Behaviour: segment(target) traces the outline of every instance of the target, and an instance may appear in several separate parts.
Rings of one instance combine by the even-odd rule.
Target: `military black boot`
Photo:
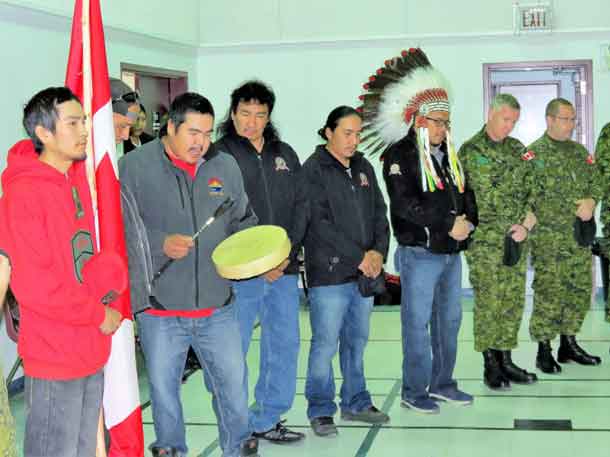
[[[552,349],[550,341],[546,340],[538,342],[538,353],[536,359],[536,365],[539,369],[545,373],[550,374],[561,373],[561,366],[557,363],[553,357],[552,353]]]
[[[523,384],[531,384],[537,382],[537,376],[533,373],[528,372],[513,363],[512,358],[511,351],[507,350],[503,351],[496,350],[492,350],[499,363],[500,369],[505,377],[512,383]]]
[[[488,349],[483,351],[484,365],[484,382],[491,390],[506,390],[510,389],[510,382],[503,374],[492,350]]]
[[[558,361],[561,363],[568,363],[572,361],[582,365],[598,365],[602,362],[600,357],[589,354],[583,349],[577,343],[574,335],[561,335],[560,340],[560,346],[558,350]]]

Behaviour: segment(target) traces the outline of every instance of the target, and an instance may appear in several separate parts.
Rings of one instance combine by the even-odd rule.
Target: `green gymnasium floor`
[[[463,457],[494,456],[607,457],[610,434],[610,325],[604,322],[601,305],[594,307],[587,317],[579,340],[585,348],[604,358],[600,367],[564,365],[562,375],[544,375],[537,371],[540,381],[534,386],[513,386],[511,391],[498,393],[487,389],[482,382],[482,357],[473,350],[472,323],[472,299],[464,298],[464,314],[455,376],[463,390],[475,395],[475,403],[467,408],[442,404],[440,415],[426,416],[400,407],[401,353],[399,307],[376,308],[373,314],[370,338],[365,357],[368,386],[378,407],[389,413],[392,422],[379,428],[337,419],[340,435],[335,438],[318,438],[311,433],[305,413],[304,382],[310,335],[308,313],[304,310],[301,314],[302,345],[299,364],[297,394],[293,408],[286,416],[289,426],[306,432],[307,436],[302,443],[286,446],[261,443],[260,456],[276,456],[370,456]],[[200,371],[192,375],[183,386],[183,399],[190,456],[221,456],[216,439],[217,431],[209,395],[204,390]],[[513,355],[514,361],[530,370],[534,369],[536,346],[528,339],[526,314],[520,335],[521,346]],[[18,426],[18,440],[23,436],[23,395],[18,395],[10,401]],[[150,407],[144,409],[145,435],[147,445],[152,442],[154,435]],[[258,335],[256,331],[248,359],[251,373],[257,371]],[[141,376],[141,395],[143,403],[148,400],[146,380]],[[251,389],[255,379],[251,376]]]

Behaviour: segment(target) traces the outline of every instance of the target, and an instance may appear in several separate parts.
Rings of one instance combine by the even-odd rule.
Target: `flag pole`
[[[107,457],[106,447],[105,434],[103,414],[103,408],[100,409],[100,414],[98,423],[97,438],[96,450],[95,457]]]
[[[86,161],[86,172],[93,206],[96,230],[98,226],[97,219],[97,195],[95,175],[95,161],[93,145],[92,128],[93,121],[92,104],[92,85],[90,20],[90,0],[82,0],[82,14],[81,19],[83,63],[83,107],[86,118],[86,129],[88,133],[86,150],[87,154]],[[101,407],[99,417],[97,434],[96,457],[107,457],[106,448],[104,425],[103,407]],[[97,247],[99,250],[99,233],[96,234]]]
[[[87,118],[86,127],[89,133],[87,149],[87,160],[79,163],[79,169],[86,172],[86,178],[94,209],[96,248],[100,248],[102,240],[106,249],[117,252],[127,262],[127,256],[122,221],[120,202],[120,184],[117,177],[110,88],[100,4],[100,0],[75,0],[75,11],[72,27],[72,37],[65,82],[79,97],[83,104],[83,110]],[[129,294],[127,293],[113,305],[126,317],[113,337],[110,357],[104,368],[105,378],[104,399],[104,413],[99,415],[99,438],[98,457],[144,457],[144,441],[141,408],[138,390],[133,325],[129,307]],[[104,437],[109,435],[111,439],[110,448],[106,450]],[[104,426],[109,428],[105,434]],[[103,231],[104,239],[100,236]]]
[[[94,215],[96,223],[96,232],[98,227],[97,206],[97,194],[95,174],[95,159],[93,145],[92,124],[93,124],[92,101],[92,79],[91,56],[91,48],[90,43],[91,39],[90,28],[90,0],[82,0],[82,15],[81,19],[83,47],[83,107],[86,117],[86,127],[88,134],[87,145],[86,172],[93,205]],[[99,233],[96,233],[97,247],[99,250]]]

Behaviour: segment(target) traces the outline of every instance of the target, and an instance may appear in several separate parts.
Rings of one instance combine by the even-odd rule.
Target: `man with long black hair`
[[[217,148],[234,156],[241,170],[247,194],[261,225],[271,224],[281,226],[287,231],[292,247],[289,257],[273,269],[258,277],[233,283],[237,301],[237,315],[239,320],[244,354],[248,352],[254,324],[257,316],[261,324],[260,363],[259,376],[255,391],[255,405],[251,408],[249,418],[250,428],[254,436],[276,443],[294,442],[302,439],[305,434],[287,429],[279,417],[292,407],[296,391],[297,360],[299,349],[299,300],[297,255],[300,249],[307,221],[307,196],[302,187],[301,166],[297,155],[291,146],[281,140],[270,118],[275,104],[275,95],[269,87],[258,81],[248,81],[233,91],[229,114],[218,130],[222,136],[216,144]],[[246,377],[244,388],[248,390]]]

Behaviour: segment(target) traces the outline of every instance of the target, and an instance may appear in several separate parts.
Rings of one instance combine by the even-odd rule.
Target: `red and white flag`
[[[102,20],[99,0],[76,0],[73,19],[70,50],[65,83],[81,100],[90,126],[87,164],[89,182],[97,215],[96,222],[99,233],[99,249],[117,251],[122,257],[127,258],[120,201],[120,185],[118,179],[111,97]],[[143,430],[135,356],[135,342],[128,289],[111,305],[121,312],[124,318],[120,327],[113,336],[111,355],[105,367],[105,379],[103,404],[105,424],[110,433],[111,443],[108,457],[142,457],[144,452]]]

